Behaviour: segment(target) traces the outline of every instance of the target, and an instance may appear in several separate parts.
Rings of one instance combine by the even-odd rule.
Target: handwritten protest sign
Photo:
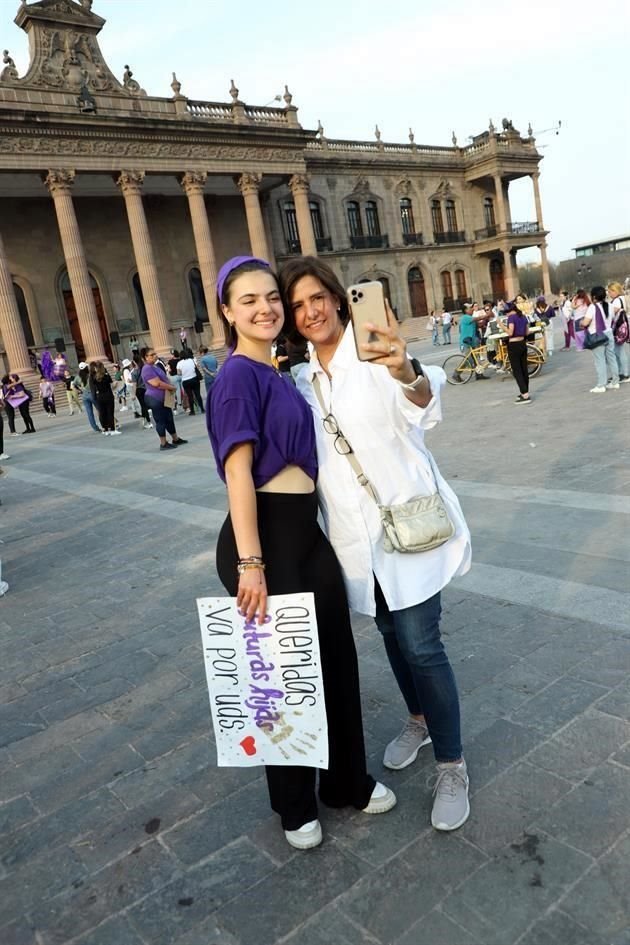
[[[328,737],[314,601],[313,595],[308,593],[270,596],[265,624],[247,621],[238,611],[234,597],[210,597],[197,599],[197,603],[212,717],[216,740],[219,766],[300,765],[326,769],[328,765]]]

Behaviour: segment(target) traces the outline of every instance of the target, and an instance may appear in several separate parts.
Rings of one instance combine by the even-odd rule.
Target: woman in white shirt
[[[409,360],[393,314],[388,308],[389,328],[377,331],[378,340],[367,347],[380,356],[370,363],[358,360],[345,292],[331,268],[313,256],[290,260],[280,274],[289,330],[292,326],[314,346],[311,360],[301,373],[297,384],[314,412],[319,469],[318,492],[326,530],[343,569],[351,609],[373,616],[384,639],[386,652],[410,715],[400,735],[387,745],[383,764],[397,770],[414,762],[421,747],[432,740],[438,769],[431,823],[439,830],[452,830],[462,825],[469,815],[468,779],[461,746],[459,700],[453,672],[440,637],[440,592],[455,575],[465,573],[470,567],[470,536],[457,497],[440,475],[424,444],[424,432],[441,420],[440,389],[445,381],[444,371],[438,366],[423,366]],[[436,483],[455,528],[455,534],[442,546],[417,554],[386,552],[378,506],[358,480],[346,456],[348,443],[384,505],[403,503],[416,496],[436,493]],[[328,414],[325,418],[312,384],[316,376]]]
[[[614,340],[612,328],[613,316],[612,308],[606,300],[606,290],[601,286],[596,286],[591,291],[592,302],[589,306],[582,320],[581,328],[586,329],[585,335],[606,334],[607,341],[592,349],[596,373],[596,386],[589,391],[592,393],[603,393],[611,389],[619,389],[619,374],[614,349]]]
[[[205,412],[200,390],[200,385],[201,375],[197,368],[192,351],[188,349],[184,349],[181,354],[181,358],[177,365],[177,373],[182,377],[182,386],[188,398],[190,415],[194,415],[195,411],[195,403],[199,408],[200,413]]]

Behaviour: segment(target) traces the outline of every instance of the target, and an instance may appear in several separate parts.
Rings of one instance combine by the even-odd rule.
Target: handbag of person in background
[[[416,496],[404,503],[388,506],[382,504],[375,489],[365,475],[350,443],[344,435],[332,413],[327,413],[320,388],[319,379],[316,375],[313,379],[313,386],[316,396],[324,414],[323,421],[325,431],[341,439],[348,449],[344,453],[357,477],[359,484],[364,488],[378,507],[384,531],[384,550],[388,553],[418,553],[438,547],[450,539],[455,533],[455,528],[449,516],[440,493],[436,472],[430,453],[424,453],[430,465],[436,486],[436,492],[425,496]]]
[[[608,344],[609,338],[604,332],[589,333],[587,329],[584,334],[583,347],[590,350],[598,347],[602,345]]]

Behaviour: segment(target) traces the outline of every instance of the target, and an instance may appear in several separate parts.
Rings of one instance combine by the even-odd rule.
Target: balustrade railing
[[[415,232],[413,233],[403,233],[403,244],[406,246],[412,246],[423,245],[423,234]]]

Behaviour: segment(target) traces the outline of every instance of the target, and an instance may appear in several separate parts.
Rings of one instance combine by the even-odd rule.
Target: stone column
[[[45,183],[53,199],[58,222],[61,241],[84,348],[86,361],[96,360],[107,361],[92,289],[83,245],[74,208],[71,190],[75,175],[74,170],[64,169],[50,169],[45,179]]]
[[[32,369],[13,286],[13,282],[8,263],[1,234],[0,235],[0,329],[6,354],[8,370],[12,373],[17,373],[21,376],[30,373]]]
[[[539,230],[543,232],[544,228],[541,200],[539,186],[539,172],[536,172],[531,175],[533,183],[537,225]],[[542,275],[543,281],[543,291],[546,296],[551,295],[551,286],[549,269],[546,248],[546,240],[540,246]]]
[[[513,299],[519,290],[519,286],[516,261],[516,250],[512,250],[503,253],[505,270],[504,271],[505,292],[507,299]]]
[[[160,291],[155,260],[142,199],[142,187],[145,171],[133,171],[123,170],[116,181],[122,192],[125,201],[134,253],[147,314],[152,343],[158,355],[169,355],[172,346],[169,341],[166,315]]]
[[[180,183],[186,194],[188,200],[196,249],[214,344],[221,345],[225,342],[223,328],[216,309],[216,293],[217,267],[213,243],[203,194],[207,176],[206,172],[194,172],[188,171],[182,177]]]
[[[317,251],[316,241],[311,218],[308,195],[309,195],[309,180],[306,175],[294,174],[289,181],[289,186],[294,202],[302,255],[317,256]]]
[[[244,173],[237,180],[237,184],[243,196],[250,239],[251,250],[253,255],[268,261],[269,257],[269,252],[262,213],[259,200],[259,186],[263,175],[255,173]]]
[[[502,177],[498,174],[493,176],[497,203],[497,213],[499,224],[499,233],[505,233],[507,228],[507,217],[506,212],[505,197],[503,187]]]

